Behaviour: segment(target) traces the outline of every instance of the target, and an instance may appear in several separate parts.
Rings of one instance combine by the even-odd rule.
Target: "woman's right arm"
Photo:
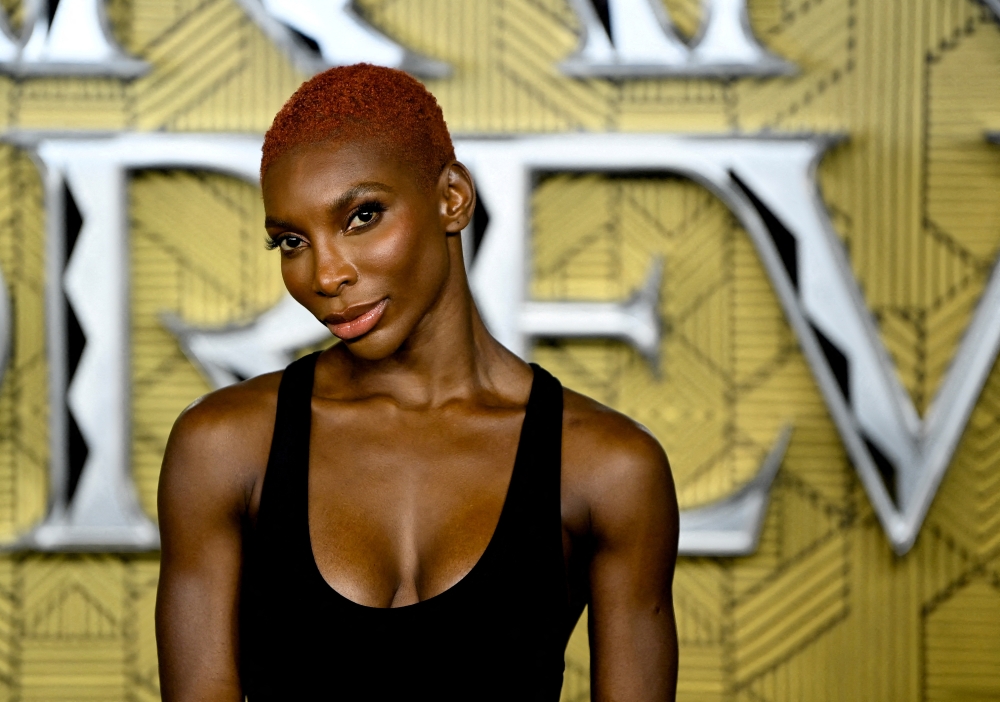
[[[158,491],[158,513],[161,538],[161,565],[156,606],[156,631],[162,700],[169,702],[241,702],[244,698],[239,676],[239,599],[242,558],[242,530],[256,481],[263,473],[274,415],[257,393],[248,393],[249,388],[233,388],[214,393],[185,411],[174,425],[165,454]]]

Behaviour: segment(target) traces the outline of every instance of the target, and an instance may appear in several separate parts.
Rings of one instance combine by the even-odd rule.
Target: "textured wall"
[[[947,700],[1000,698],[1000,373],[993,372],[913,550],[903,557],[893,556],[749,239],[723,205],[698,185],[676,178],[552,174],[539,183],[533,198],[532,293],[539,298],[620,299],[638,283],[653,252],[665,255],[663,373],[656,379],[631,349],[612,342],[565,342],[540,344],[533,355],[568,385],[627,412],[653,429],[671,456],[683,507],[728,495],[751,476],[781,424],[791,419],[797,429],[773,491],[759,552],[748,559],[681,559],[675,589],[681,644],[680,698],[694,700]],[[850,137],[826,156],[819,173],[823,196],[906,388],[924,410],[953,354],[1000,246],[1000,148],[985,143],[984,131],[1000,131],[1000,29],[980,4],[963,0],[750,0],[752,24],[764,44],[802,69],[795,77],[733,80],[571,80],[553,68],[575,45],[576,20],[565,0],[361,0],[358,4],[386,34],[455,66],[453,78],[430,82],[454,133],[632,130],[721,134],[836,132]],[[263,250],[259,196],[251,186],[207,173],[143,172],[131,179],[134,473],[144,506],[152,515],[159,460],[174,416],[208,387],[157,320],[167,309],[192,322],[240,322],[269,307],[281,295],[276,256]],[[231,0],[114,0],[108,4],[119,42],[154,68],[138,80],[0,77],[0,128],[259,132],[303,77]],[[0,556],[0,700],[158,700],[151,614],[158,568],[155,556]],[[42,315],[43,225],[40,177],[22,151],[0,146],[0,261],[14,304],[13,357],[0,389],[0,536],[8,539],[40,518],[46,501],[46,370]],[[586,633],[578,629],[569,650],[565,699],[588,700]],[[690,34],[699,22],[699,0],[665,0],[679,26]],[[16,22],[21,3],[3,0]]]

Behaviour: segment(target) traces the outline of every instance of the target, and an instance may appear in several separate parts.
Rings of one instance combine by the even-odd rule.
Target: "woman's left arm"
[[[656,439],[634,425],[631,431],[614,431],[614,440],[604,442],[603,464],[589,490],[591,553],[589,572],[589,620],[591,651],[592,699],[596,702],[658,702],[675,699],[678,661],[678,646],[672,599],[672,585],[679,531],[676,495],[667,458]]]

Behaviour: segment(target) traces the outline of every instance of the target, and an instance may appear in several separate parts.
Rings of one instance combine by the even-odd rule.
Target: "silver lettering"
[[[783,459],[792,435],[792,426],[786,426],[779,434],[756,476],[733,495],[705,506],[680,512],[679,552],[684,555],[695,556],[737,556],[750,555],[756,551],[769,499],[770,488]]]
[[[49,281],[47,297],[52,398],[52,492],[48,515],[9,549],[112,551],[154,549],[157,545],[156,529],[139,507],[128,466],[129,427],[127,290],[128,270],[125,206],[127,171],[139,168],[205,168],[255,181],[259,161],[260,139],[211,135],[130,134],[106,139],[25,138],[43,167],[46,190]],[[295,350],[330,337],[328,330],[289,297],[245,327],[214,330],[195,329],[170,316],[163,321],[176,334],[183,349],[216,386],[285,366]],[[496,317],[496,301],[512,290],[509,285],[487,296],[499,326],[524,354],[527,340],[537,335],[607,336],[607,328],[594,329],[588,313],[598,306],[614,337],[623,338],[653,360],[660,341],[657,308],[662,262],[652,261],[647,282],[626,304],[528,301],[519,286],[515,291],[514,325]],[[722,502],[682,513],[684,553],[735,555],[753,552],[765,511],[769,488],[788,443],[787,430],[778,440],[757,477],[741,491]],[[69,421],[76,422],[89,450],[76,490],[70,496],[67,445]],[[490,232],[488,241],[497,241],[508,227],[516,235],[500,255],[509,260],[511,251],[521,251],[528,232],[523,211],[505,219],[502,209],[494,211],[502,229]],[[75,371],[67,378],[66,319],[75,313],[87,342]],[[494,143],[460,142],[459,153],[478,162],[481,176],[493,172]],[[72,197],[84,223],[71,252],[64,252],[66,197]],[[523,199],[527,191],[515,193],[487,175],[480,188],[492,207],[509,197]],[[549,327],[553,313],[562,316],[558,330]],[[490,267],[484,257],[475,265],[480,272]],[[524,175],[531,169],[523,161],[517,169]]]
[[[1000,268],[994,272],[950,370],[925,419],[921,420],[895,373],[813,180],[816,166],[833,138],[819,136],[802,138],[712,138],[613,134],[530,137],[509,142],[487,141],[463,144],[460,158],[473,164],[493,218],[471,273],[471,283],[485,320],[503,344],[522,353],[527,343],[520,320],[524,310],[525,270],[524,238],[528,181],[533,171],[600,171],[657,170],[685,175],[709,188],[731,209],[749,233],[813,371],[839,431],[889,539],[898,553],[905,553],[913,543],[1000,346]]]
[[[526,255],[530,224],[527,202],[535,173],[549,171],[611,172],[658,171],[686,176],[708,188],[728,206],[749,233],[891,543],[902,554],[911,546],[1000,347],[1000,268],[993,273],[939,393],[922,420],[900,384],[817,191],[814,169],[833,138],[713,138],[632,134],[532,136],[507,140],[458,140],[457,152],[474,172],[491,221],[470,269],[470,284],[486,323],[501,342],[524,356],[536,336],[610,336],[626,340],[653,361],[660,340],[656,316],[659,263],[653,261],[647,283],[624,304],[531,300],[527,294],[530,265]],[[49,227],[49,324],[53,395],[53,502],[46,521],[22,539],[22,545],[50,550],[154,548],[156,532],[137,506],[128,472],[127,267],[124,207],[126,171],[146,167],[207,168],[255,181],[259,156],[260,138],[207,135],[130,134],[106,139],[39,139],[34,150],[45,171]],[[164,319],[187,353],[216,386],[283,366],[295,350],[327,338],[328,332],[288,297],[248,326],[234,329],[194,329],[173,318]],[[686,553],[733,553],[755,542],[768,486],[787,439],[780,439],[752,485],[722,505],[685,512]],[[77,423],[90,451],[74,496],[66,496],[66,435],[69,418]],[[86,347],[72,378],[59,378],[60,368],[66,368],[65,321],[74,312],[86,337]],[[62,250],[64,196],[74,197],[85,224],[68,259]],[[722,547],[723,517],[733,519],[736,499],[745,521]],[[599,330],[590,323],[597,304],[606,319]],[[704,536],[697,548],[691,538],[699,530]]]
[[[369,24],[355,11],[352,0],[237,0],[240,4],[277,45],[285,50],[300,69],[307,73],[314,73],[331,66],[365,62],[396,68],[429,78],[442,78],[450,74],[450,67],[446,63],[418,54],[394,42]],[[319,55],[306,46],[302,36],[315,43]]]
[[[0,17],[0,71],[15,75],[66,75],[70,76],[103,75],[130,78],[148,72],[149,64],[129,57],[116,44],[108,27],[103,0],[60,0],[50,24],[47,0],[26,0],[24,29],[21,37],[15,36],[5,17]]]
[[[657,258],[651,265],[644,284],[624,303],[547,301],[526,301],[521,316],[521,331],[525,336],[561,338],[613,338],[629,343],[645,357],[656,372],[658,368],[661,334],[659,314],[660,291],[663,272],[663,261]]]
[[[158,530],[140,508],[129,468],[130,424],[129,402],[128,237],[126,217],[126,177],[130,168],[208,168],[256,182],[260,149],[260,139],[223,136],[195,136],[123,135],[111,138],[51,139],[22,136],[42,167],[46,193],[47,239],[47,325],[50,377],[51,494],[48,513],[42,522],[20,538],[12,547],[48,551],[100,551],[145,550],[158,548]],[[69,434],[74,423],[88,451],[75,490],[69,495]],[[69,369],[66,324],[72,314],[83,333],[84,345],[76,367]],[[71,198],[83,221],[72,250],[65,251],[67,198]]]
[[[765,50],[754,36],[748,18],[746,0],[704,0],[705,21],[690,47],[679,37],[661,0],[607,0],[607,28],[595,9],[592,0],[570,0],[582,24],[580,44],[575,54],[560,65],[565,74],[584,77],[598,76],[622,78],[662,76],[692,76],[725,77],[751,75],[785,75],[796,72],[795,66]]]
[[[451,74],[448,64],[419,54],[403,47],[383,35],[370,25],[355,11],[351,0],[236,0],[277,45],[284,49],[302,71],[314,73],[330,66],[364,61],[401,69],[424,77],[441,78]],[[60,0],[50,24],[48,8],[50,0],[26,0],[24,29],[18,37],[0,9],[0,72],[16,75],[60,75],[73,76],[102,75],[130,78],[145,74],[150,68],[147,63],[127,56],[115,42],[109,29],[103,0]],[[316,43],[318,54],[310,49],[303,37]]]

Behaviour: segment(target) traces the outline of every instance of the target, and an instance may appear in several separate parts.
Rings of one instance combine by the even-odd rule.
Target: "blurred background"
[[[495,177],[487,157],[475,165],[486,204],[468,235],[477,297],[504,300],[487,271],[512,252],[521,303],[572,313],[572,302],[604,302],[609,313],[653,315],[652,339],[631,328],[607,339],[589,328],[522,333],[522,351],[570,386],[645,423],[668,451],[685,515],[675,600],[680,641],[679,700],[1000,700],[1000,371],[993,369],[1000,334],[994,263],[1000,246],[1000,6],[974,0],[0,0],[0,700],[159,700],[152,618],[158,567],[154,532],[158,471],[170,427],[178,412],[214,386],[246,374],[224,359],[259,352],[264,366],[323,341],[292,336],[283,345],[260,329],[283,296],[277,253],[266,251],[253,164],[205,150],[182,135],[242,135],[249,162],[272,116],[296,87],[314,71],[362,59],[412,70],[438,98],[455,139],[469,152],[507,136],[524,181]],[[570,641],[563,699],[590,699],[584,622]],[[561,133],[587,138],[534,165],[520,140]],[[629,132],[668,156],[661,167],[607,137]],[[523,208],[512,225],[502,207],[511,191]]]

